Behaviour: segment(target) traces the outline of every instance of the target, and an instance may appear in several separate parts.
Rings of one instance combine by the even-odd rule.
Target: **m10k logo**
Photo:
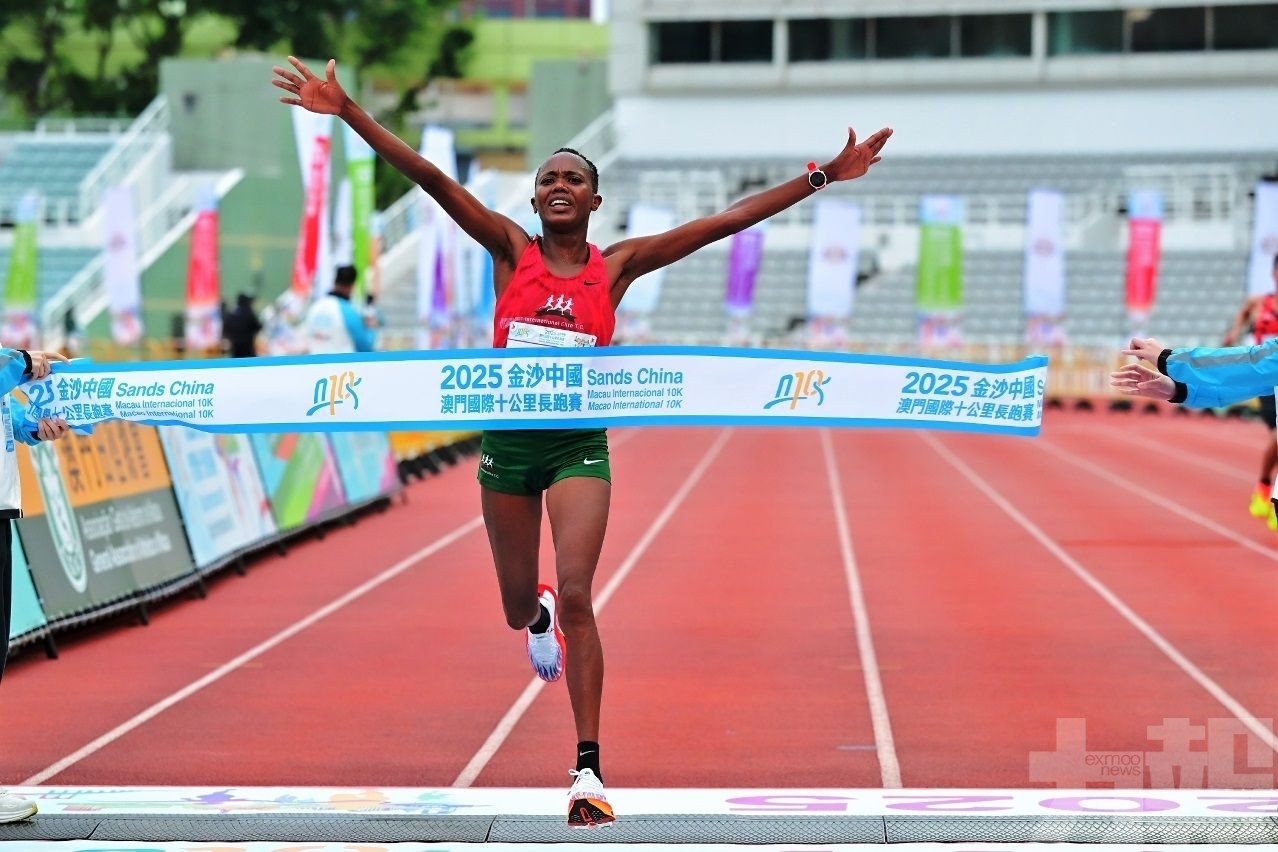
[[[352,410],[357,410],[359,406],[359,398],[354,389],[363,381],[352,370],[320,378],[315,385],[313,395],[313,405],[305,415],[309,417],[326,408],[330,416],[336,416],[337,406],[353,401]]]
[[[830,378],[825,376],[822,370],[814,369],[805,372],[801,371],[785,374],[779,380],[774,399],[763,406],[765,410],[787,402],[790,410],[795,410],[800,402],[815,398],[817,406],[823,405],[825,395],[824,387],[830,383]]]

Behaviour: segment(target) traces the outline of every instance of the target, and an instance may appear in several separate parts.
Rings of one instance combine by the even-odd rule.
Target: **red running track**
[[[1057,719],[1084,719],[1089,751],[1152,751],[1161,748],[1147,730],[1169,719],[1234,720],[1258,754],[1271,760],[1278,743],[1264,727],[1278,707],[1278,539],[1245,511],[1265,433],[1258,425],[1183,417],[1051,412],[1039,439],[881,431],[650,429],[614,433],[615,508],[596,586],[608,665],[603,736],[605,774],[612,786],[819,787],[1029,787],[1053,781],[1030,772],[1030,754],[1057,749]],[[566,786],[574,738],[564,685],[534,686],[519,636],[504,627],[478,506],[472,459],[410,489],[408,502],[253,565],[247,576],[214,579],[208,600],[179,600],[154,612],[149,627],[122,626],[66,638],[57,662],[26,652],[11,664],[0,693],[0,783],[124,785]],[[543,544],[544,576],[551,576],[548,534]],[[1216,774],[1212,786],[1240,786]]]

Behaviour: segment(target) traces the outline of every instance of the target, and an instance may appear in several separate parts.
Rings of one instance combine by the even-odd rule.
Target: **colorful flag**
[[[1255,190],[1255,201],[1251,255],[1249,267],[1249,295],[1256,296],[1273,293],[1278,286],[1273,278],[1275,261],[1278,256],[1278,183],[1267,182],[1257,184]]]
[[[4,346],[15,348],[32,348],[36,341],[35,317],[37,298],[38,249],[37,240],[37,225],[40,203],[39,196],[34,192],[28,192],[21,199],[15,212],[15,224],[5,289],[3,333]]]
[[[756,279],[763,252],[765,232],[763,226],[754,226],[733,235],[729,251],[725,305],[727,311],[731,317],[743,318],[749,315],[752,309]]]
[[[964,201],[960,197],[934,195],[922,197],[920,213],[920,246],[916,298],[919,317],[919,341],[926,347],[958,345],[961,341],[960,322],[963,298],[962,285],[962,252],[961,227],[964,217]]]
[[[852,315],[854,300],[854,293],[859,262],[859,248],[862,213],[859,205],[835,199],[823,199],[816,204],[814,216],[813,235],[809,253],[807,300],[806,306],[809,317],[844,320]]]
[[[349,202],[351,259],[358,273],[353,298],[362,303],[364,294],[369,292],[369,276],[367,271],[371,263],[370,234],[374,203],[375,156],[371,146],[348,126],[344,124],[344,138],[347,162],[347,179],[349,183]]]
[[[1064,343],[1065,275],[1063,239],[1063,195],[1055,190],[1037,189],[1029,192],[1023,283],[1024,310],[1027,322],[1027,339],[1035,345],[1056,345]]]
[[[1158,267],[1160,258],[1160,235],[1163,212],[1163,201],[1160,192],[1149,190],[1136,190],[1129,194],[1128,208],[1129,238],[1126,273],[1126,305],[1132,333],[1142,335],[1151,314],[1155,298]]]
[[[304,199],[292,274],[291,289],[295,303],[303,305],[315,295],[322,295],[327,276],[331,274],[328,261],[330,240],[325,212],[327,208],[329,178],[332,116],[313,114],[301,109],[292,110],[295,137],[304,189]]]
[[[140,270],[136,238],[135,208],[132,187],[117,185],[103,194],[104,250],[105,254],[104,275],[113,340],[120,345],[133,345],[141,339],[143,331],[140,313]]]
[[[449,344],[454,299],[452,293],[456,263],[457,228],[437,202],[426,193],[421,194],[418,209],[418,227],[420,234],[417,275],[418,309],[418,345],[423,348],[441,348]],[[428,126],[422,131],[421,155],[451,178],[456,179],[457,167],[453,132],[447,128]]]
[[[210,349],[219,345],[222,335],[222,322],[220,304],[220,293],[217,196],[212,187],[205,187],[201,190],[197,205],[196,219],[191,231],[188,265],[185,336],[187,349],[200,350]]]

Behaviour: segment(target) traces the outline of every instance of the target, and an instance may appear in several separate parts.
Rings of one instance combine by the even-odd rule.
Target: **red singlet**
[[[1256,343],[1260,344],[1273,337],[1278,337],[1278,307],[1275,303],[1275,294],[1269,294],[1263,298],[1260,308],[1255,317],[1253,325]]]
[[[615,312],[612,304],[605,262],[598,248],[590,243],[588,263],[576,276],[564,278],[554,275],[547,269],[542,257],[540,238],[535,236],[522,253],[512,277],[495,306],[493,347],[506,348],[510,323],[520,322],[596,336],[596,346],[609,346],[615,327]]]

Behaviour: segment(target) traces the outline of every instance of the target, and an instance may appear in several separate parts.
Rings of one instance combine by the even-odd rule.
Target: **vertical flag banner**
[[[309,301],[315,288],[317,274],[322,261],[322,242],[325,223],[324,211],[327,204],[332,116],[313,114],[301,109],[291,110],[304,192],[304,200],[292,273],[291,290],[300,306]]]
[[[835,199],[822,199],[816,203],[812,241],[810,246],[806,300],[810,343],[824,346],[841,345],[846,339],[845,322],[852,315],[859,260],[860,229],[863,213],[858,205]]]
[[[141,339],[143,331],[140,315],[140,272],[136,238],[135,208],[132,188],[127,186],[115,186],[103,195],[104,249],[105,254],[104,275],[113,340],[120,345],[133,345]]]
[[[418,227],[420,234],[417,274],[418,309],[418,345],[424,348],[441,348],[447,345],[450,336],[453,275],[455,271],[456,227],[439,206],[427,193],[421,193],[418,209]],[[450,177],[457,179],[457,167],[453,131],[442,127],[428,126],[423,131],[420,154]]]
[[[924,347],[951,346],[961,343],[962,275],[962,256],[961,227],[965,213],[963,199],[956,196],[923,196],[920,211],[920,246],[917,285],[917,308],[919,316],[919,341]]]
[[[332,267],[354,264],[352,233],[351,187],[349,179],[344,178],[338,186],[337,196],[333,211],[333,222]],[[362,301],[356,298],[356,302]]]
[[[3,331],[4,345],[13,348],[32,348],[35,343],[35,316],[37,297],[37,270],[38,266],[37,223],[39,211],[39,196],[33,192],[28,192],[21,199],[17,207],[7,276],[4,293],[4,312]]]
[[[725,301],[726,310],[731,316],[740,317],[748,316],[752,310],[756,280],[762,257],[764,242],[764,228],[755,226],[733,235],[729,252]]]
[[[1128,202],[1129,242],[1126,272],[1126,306],[1132,333],[1142,336],[1154,303],[1160,251],[1160,235],[1163,212],[1163,202],[1160,192],[1149,190],[1135,190],[1130,193]]]
[[[641,342],[650,335],[650,316],[656,309],[666,273],[666,269],[660,269],[640,277],[632,283],[619,309],[617,320],[617,334],[628,342]],[[631,207],[628,218],[627,237],[647,236],[664,232],[675,226],[674,210],[653,205],[638,203]]]
[[[370,220],[370,234],[367,284],[369,292],[376,298],[381,298],[381,277],[380,262],[384,224],[382,214],[375,211]]]
[[[222,334],[221,326],[217,197],[212,188],[206,186],[201,190],[197,203],[197,216],[191,231],[187,278],[187,298],[185,332],[186,346],[190,349],[199,350],[210,349],[219,345]]]
[[[728,315],[728,343],[745,345],[749,344],[749,317],[752,310],[757,276],[763,253],[765,231],[762,226],[755,226],[734,234],[730,242],[725,299],[725,308]]]
[[[1255,190],[1255,204],[1248,283],[1248,295],[1259,296],[1274,292],[1275,286],[1273,275],[1275,259],[1278,255],[1278,183],[1257,183]]]
[[[1058,345],[1064,342],[1065,282],[1063,218],[1064,200],[1062,193],[1053,190],[1038,189],[1030,191],[1028,199],[1028,216],[1024,268],[1024,309],[1027,320],[1027,338],[1033,345]]]
[[[369,270],[372,262],[371,249],[371,233],[374,202],[374,182],[375,156],[371,147],[347,125],[343,125],[347,167],[347,178],[350,187],[349,194],[351,261],[357,271],[357,278],[354,290],[354,297],[357,303],[362,303],[364,295],[371,291]]]
[[[463,348],[472,345],[487,346],[490,339],[494,302],[491,257],[478,243],[462,232],[458,234],[457,292],[458,316],[458,345]],[[491,172],[481,170],[477,160],[471,160],[466,187],[480,202],[491,209],[496,203]]]

